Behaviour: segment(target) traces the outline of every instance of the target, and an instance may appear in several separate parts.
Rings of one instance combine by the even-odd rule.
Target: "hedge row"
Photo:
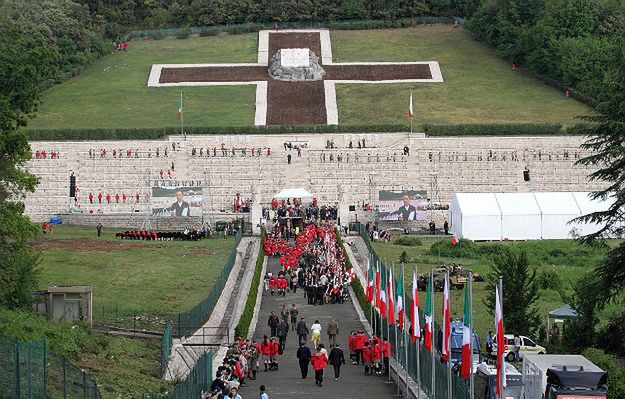
[[[387,125],[310,125],[288,126],[215,126],[191,127],[185,128],[187,135],[255,134],[286,134],[331,133],[390,133],[405,132],[409,130],[407,126],[399,124],[389,124]],[[588,125],[582,125],[564,126],[560,124],[427,124],[422,129],[430,136],[494,136],[583,134]],[[24,129],[30,141],[118,140],[157,140],[169,135],[180,135],[180,129],[172,126],[163,128],[108,128],[86,129]]]
[[[352,287],[365,316],[368,319],[370,319],[371,311],[371,307],[370,303],[366,299],[366,295],[365,291],[362,286],[359,279],[356,276],[352,281]],[[353,267],[345,249],[343,241],[341,237],[338,227],[336,230],[337,240],[342,251],[344,257],[346,261],[346,269],[349,270]],[[368,321],[371,322],[371,320]]]
[[[245,307],[238,324],[235,329],[235,336],[239,337],[240,336],[246,338],[248,334],[251,321],[253,317],[255,308],[258,291],[260,285],[262,269],[264,261],[264,243],[266,235],[266,232],[263,226],[261,234],[261,242],[257,259],[254,273]]]
[[[413,27],[419,25],[441,23],[451,23],[457,20],[461,23],[465,23],[463,19],[455,17],[434,17],[424,16],[422,17],[382,20],[362,20],[328,21],[316,22],[312,21],[296,22],[284,22],[280,23],[280,29],[325,28],[336,30],[358,30]],[[274,29],[274,23],[247,23],[243,24],[221,25],[184,28],[157,29],[134,31],[128,33],[127,38],[142,38],[147,36],[155,40],[159,40],[165,37],[175,37],[179,39],[184,39],[192,35],[207,36],[215,36],[221,33],[230,34],[254,33],[265,29]]]
[[[424,132],[431,136],[506,136],[529,135],[563,135],[582,134],[582,130],[588,125],[579,125],[565,126],[561,124],[544,124],[520,123],[518,124],[426,124],[423,128]]]

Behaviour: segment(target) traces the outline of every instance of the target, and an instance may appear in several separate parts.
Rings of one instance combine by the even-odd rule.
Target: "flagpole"
[[[451,364],[451,331],[445,331],[447,337],[442,337],[446,339],[447,351],[447,355],[448,359],[447,361],[448,379],[447,383],[448,387],[448,398],[452,399],[452,387]],[[446,280],[446,284],[448,288],[448,294],[449,296],[449,271],[447,271],[445,276]],[[450,301],[448,296],[447,308],[449,311],[451,317]],[[445,313],[445,318],[444,322],[446,326],[448,321],[447,316]]]
[[[373,269],[373,255],[371,251],[370,250],[369,263],[369,268]],[[369,302],[370,308],[370,320],[372,326],[373,324],[373,306],[371,306],[371,302]],[[375,273],[373,273],[373,277],[374,281],[372,282],[373,288],[375,285]],[[368,272],[368,278],[370,274],[370,273],[369,269]],[[367,284],[369,284],[369,281],[367,281]],[[370,287],[367,287],[367,291],[369,288]],[[373,298],[370,299],[373,300]]]
[[[387,302],[386,300],[387,308],[387,346],[390,342],[390,323],[388,322],[390,318],[390,301],[389,297],[390,293],[387,293]],[[388,290],[389,285],[393,285],[393,281],[389,280],[387,280],[387,290],[389,291],[391,290]],[[391,270],[394,270],[394,259],[392,262]],[[388,381],[390,382],[391,380],[391,374],[389,371]],[[397,385],[398,395],[399,393],[399,382]],[[390,274],[387,278],[391,278]],[[391,295],[395,295],[394,293]],[[395,336],[397,335],[396,333]]]
[[[413,116],[411,113],[410,120],[410,133],[413,133]],[[411,102],[411,106],[412,104],[412,92],[411,90],[411,96],[410,98]],[[412,108],[411,111],[413,111]]]
[[[435,391],[436,393],[435,380],[435,347],[436,349],[435,342],[436,333],[435,328],[435,321],[434,300],[433,272],[432,268],[430,275],[429,284],[431,284],[432,307],[431,310],[431,330],[432,328],[431,337],[431,355],[432,360],[431,364],[432,370],[432,377],[431,398],[436,398]]]
[[[406,333],[407,329],[406,330],[406,325],[407,317],[405,317],[406,302],[405,299],[405,289],[402,285],[402,310],[403,316],[402,314],[403,324],[403,332],[405,352],[406,364],[405,370],[406,374],[406,398],[408,398],[409,386],[408,382],[409,374],[408,367],[409,369],[408,360],[408,337]],[[405,282],[405,266],[402,261],[402,277],[401,281],[403,285],[405,285],[404,280]]]
[[[420,373],[420,355],[421,335],[421,331],[418,331],[418,337],[416,341],[417,363],[417,382],[418,388],[417,395],[417,399],[420,399],[421,386]],[[418,276],[417,265],[415,266],[414,276]],[[418,282],[415,290],[414,295],[418,296]],[[411,314],[413,318],[415,315],[414,309],[411,308]],[[417,298],[413,298],[414,305],[416,305]],[[416,336],[417,332],[413,330],[413,334]],[[417,312],[417,318],[419,315]],[[413,327],[415,324],[413,321]],[[420,322],[419,325],[420,327]]]
[[[501,369],[499,370],[501,377],[499,380],[499,386],[500,398],[504,397],[503,385],[504,385],[503,379],[505,375],[504,373],[505,369],[505,361],[502,357],[501,362]],[[503,279],[500,275],[498,284],[499,288],[500,315],[502,321],[503,319]],[[498,345],[503,345],[503,342],[498,342]],[[499,356],[499,353],[496,354]]]
[[[469,284],[469,326],[470,336],[469,343],[471,366],[469,378],[470,394],[470,399],[474,399],[474,384],[473,361],[473,325],[472,321],[473,317],[472,310],[473,301],[472,288],[473,276],[471,271],[469,271],[467,284]]]

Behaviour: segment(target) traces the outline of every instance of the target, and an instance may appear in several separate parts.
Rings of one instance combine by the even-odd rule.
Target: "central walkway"
[[[298,338],[295,331],[289,331],[285,351],[279,358],[279,370],[265,372],[261,361],[256,381],[246,380],[247,386],[242,387],[240,394],[245,399],[258,398],[260,384],[265,384],[270,399],[285,398],[307,398],[342,399],[385,398],[392,397],[396,392],[396,385],[386,383],[388,377],[365,376],[363,365],[355,366],[350,363],[348,345],[348,335],[351,330],[364,329],[350,300],[342,304],[308,305],[301,289],[296,294],[288,293],[284,296],[271,296],[268,291],[263,293],[256,331],[254,337],[259,343],[265,334],[269,336],[270,330],[267,324],[271,311],[276,311],[277,315],[285,303],[288,309],[294,302],[299,310],[299,318],[304,317],[309,328],[316,319],[322,324],[321,341],[329,352],[327,329],[328,323],[333,316],[339,324],[339,333],[337,340],[344,352],[346,363],[341,369],[341,378],[335,382],[333,368],[330,364],[325,368],[323,388],[317,387],[314,382],[314,371],[310,365],[307,379],[302,380],[296,353],[298,346]],[[267,269],[276,275],[281,268],[277,258],[268,257]],[[309,335],[308,347],[312,349]]]

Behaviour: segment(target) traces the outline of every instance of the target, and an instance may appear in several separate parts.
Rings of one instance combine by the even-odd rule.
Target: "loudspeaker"
[[[356,211],[356,209],[355,205],[350,205],[349,207],[349,211]]]
[[[530,180],[530,170],[526,168],[523,172],[523,177],[525,182],[529,182]]]
[[[75,197],[76,191],[76,177],[72,174],[71,176],[70,174],[70,179],[69,196],[71,197]]]

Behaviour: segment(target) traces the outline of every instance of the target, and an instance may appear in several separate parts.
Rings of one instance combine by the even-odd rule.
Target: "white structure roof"
[[[540,215],[541,211],[534,197],[534,193],[497,193],[495,196],[502,215],[517,215],[521,216],[526,215]]]
[[[309,198],[313,198],[313,195],[303,188],[288,188],[284,189],[272,197],[278,199],[300,198],[301,199]]]
[[[542,213],[554,215],[575,215],[575,217],[580,215],[580,210],[573,195],[568,195],[571,193],[553,192],[535,192],[534,196]]]
[[[494,193],[458,193],[454,195],[454,199],[458,204],[462,210],[462,214],[470,216],[489,215],[500,215],[501,211]]]

